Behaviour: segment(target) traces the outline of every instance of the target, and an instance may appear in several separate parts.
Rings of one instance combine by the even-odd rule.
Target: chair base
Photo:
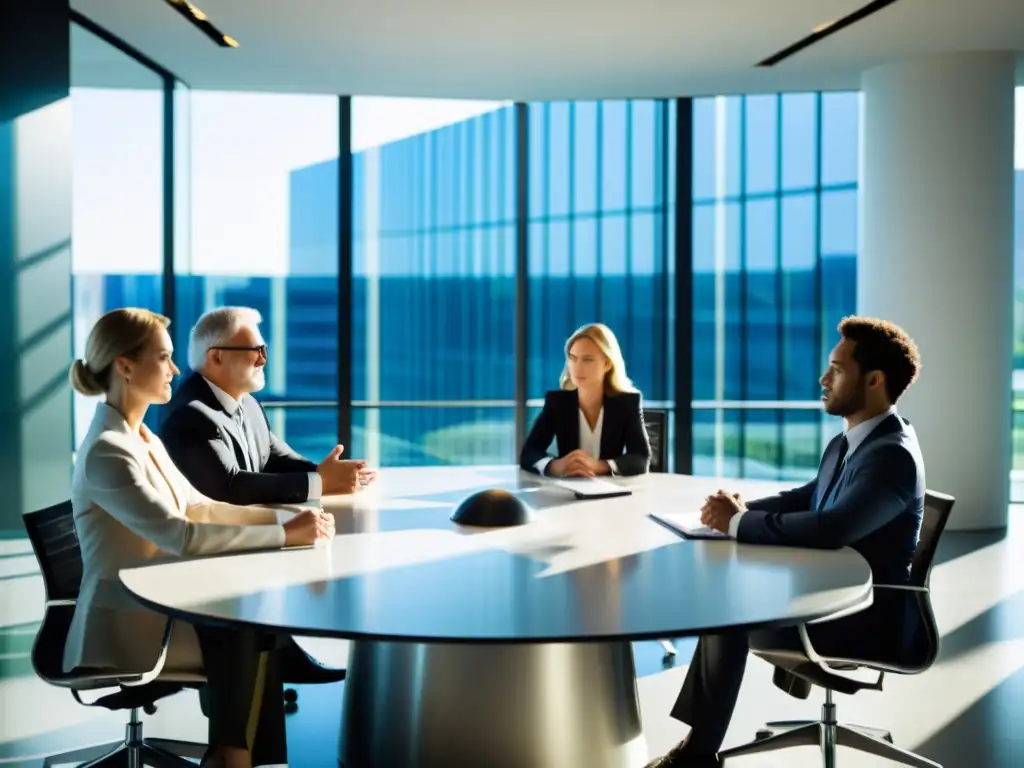
[[[800,720],[798,721],[774,721],[766,723],[765,728],[757,731],[755,737],[758,740],[772,737],[781,732],[813,724],[818,721]],[[887,730],[852,724],[843,724],[847,727],[865,734],[874,738],[894,743],[891,733]]]
[[[820,746],[824,768],[835,768],[837,747],[844,747],[916,768],[943,768],[940,764],[895,746],[890,733],[883,730],[840,724],[836,721],[836,709],[830,689],[826,689],[825,701],[822,706],[822,715],[820,721],[779,721],[768,723],[766,728],[758,731],[754,742],[721,752],[718,757],[722,760],[729,758],[802,746]]]
[[[165,750],[148,742],[135,745],[121,745],[112,752],[82,766],[82,768],[141,768],[146,765],[155,768],[195,768],[195,763]]]
[[[47,757],[43,763],[44,768],[71,763],[79,763],[79,768],[141,768],[146,765],[155,768],[196,768],[196,764],[175,753],[183,750],[175,749],[173,752],[163,747],[160,739],[152,739],[139,744],[129,745],[123,742],[106,744],[67,752]],[[198,745],[189,745],[191,747],[198,747],[198,753],[190,756],[200,759],[205,748]]]
[[[787,729],[772,735],[738,747],[720,752],[719,757],[722,761],[728,758],[803,746],[820,746],[824,768],[836,768],[836,747],[844,747],[916,768],[943,768],[940,764],[897,747],[888,741],[849,726],[834,723],[812,722]]]
[[[125,739],[121,742],[98,745],[47,757],[43,763],[44,768],[81,761],[78,768],[142,768],[146,766],[153,768],[196,768],[196,764],[185,758],[201,759],[206,751],[205,745],[161,738],[145,739],[142,733],[142,724],[138,717],[138,709],[133,709],[126,727]]]

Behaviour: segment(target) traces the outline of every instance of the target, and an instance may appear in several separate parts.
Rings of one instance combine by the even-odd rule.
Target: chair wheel
[[[767,739],[774,735],[771,730],[761,729],[756,732],[755,736],[755,740],[759,741]]]
[[[289,703],[293,703],[297,701],[297,694],[296,690],[291,688],[287,688],[284,692],[284,697],[285,701]]]
[[[152,703],[144,704],[142,708],[143,708],[144,713],[148,715],[152,715],[156,713],[157,709],[156,705]]]

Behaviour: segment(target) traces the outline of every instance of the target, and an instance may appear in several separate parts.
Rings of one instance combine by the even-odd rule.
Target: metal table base
[[[589,768],[642,768],[648,760],[646,743],[643,737],[631,643],[495,644],[473,645],[353,641],[345,685],[339,760],[343,768],[458,768],[462,766],[486,766],[490,768],[563,768],[580,765]]]

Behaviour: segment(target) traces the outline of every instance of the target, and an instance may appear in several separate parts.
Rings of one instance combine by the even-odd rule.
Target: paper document
[[[728,534],[702,524],[699,512],[681,512],[677,513],[650,513],[649,518],[678,534],[687,538],[700,539],[729,539]]]
[[[631,491],[627,488],[612,482],[598,478],[575,477],[577,478],[559,478],[552,481],[552,485],[572,491],[578,499],[592,499],[631,495]]]

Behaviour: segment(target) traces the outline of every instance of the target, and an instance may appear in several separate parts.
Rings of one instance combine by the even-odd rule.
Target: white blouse
[[[604,413],[603,406],[599,413],[593,429],[591,429],[587,419],[582,408],[578,409],[579,417],[579,424],[580,448],[594,458],[600,458],[600,452]]]
[[[603,406],[592,430],[582,409],[578,409],[579,427],[579,448],[594,458],[600,458],[602,433],[603,429],[604,410]],[[534,466],[537,472],[543,475],[547,466],[553,459],[549,456],[538,461]],[[607,460],[612,475],[618,475],[618,468],[615,460]]]

